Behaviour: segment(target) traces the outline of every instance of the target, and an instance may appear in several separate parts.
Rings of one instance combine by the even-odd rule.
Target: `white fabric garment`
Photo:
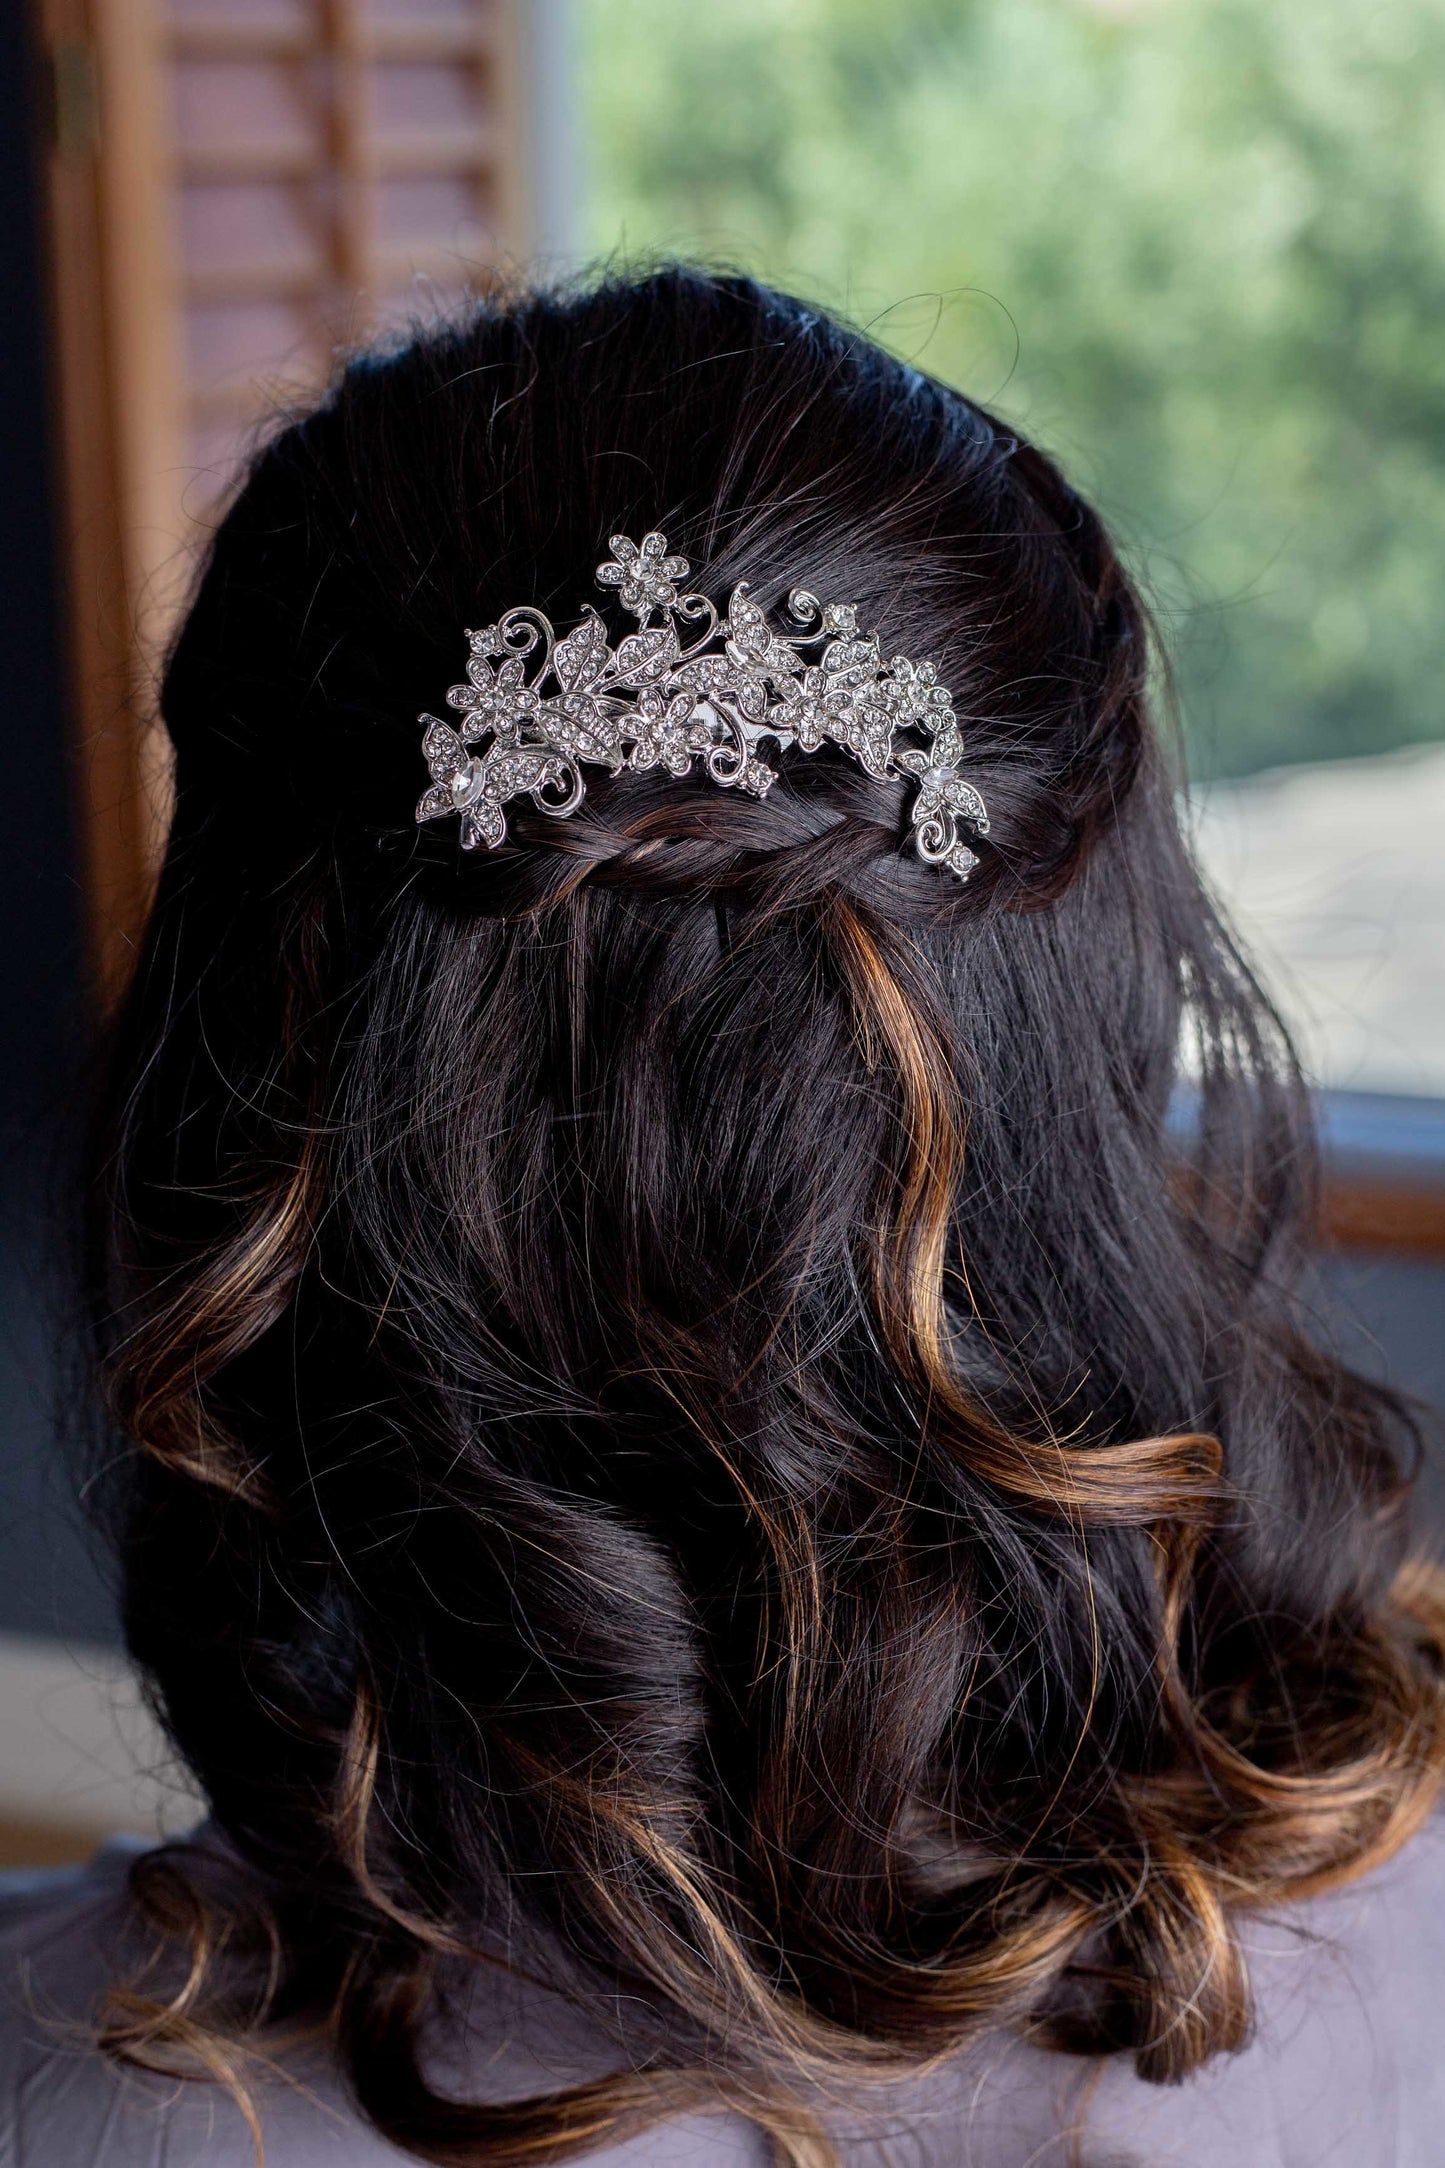
[[[1254,2044],[1175,2089],[1143,2085],[1123,2060],[1107,2063],[1088,2097],[1080,2159],[1089,2168],[1440,2168],[1445,2161],[1445,1822],[1436,1821],[1384,1869],[1344,1891],[1247,1930],[1261,2018]],[[117,2070],[91,2047],[86,2029],[106,1982],[106,1951],[123,1916],[125,1870],[134,1848],[116,1844],[81,1871],[0,1878],[0,2168],[254,2168],[253,2144],[238,2110],[217,2089]],[[849,2168],[1069,2168],[1068,2124],[1091,2066],[1003,2041],[925,2082],[837,2119],[840,2151]],[[459,2078],[475,2097],[509,2097],[577,2081],[615,2065],[616,2051],[561,1999],[504,1978],[480,1983]],[[392,2168],[404,2158],[358,2119],[336,2074],[314,2053],[259,2091],[268,2168]],[[767,2141],[738,2117],[681,2119],[590,2157],[598,2168],[767,2168]]]

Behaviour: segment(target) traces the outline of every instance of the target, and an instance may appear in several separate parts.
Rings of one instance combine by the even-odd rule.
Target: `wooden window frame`
[[[158,667],[191,576],[197,537],[179,501],[187,451],[178,419],[188,410],[180,319],[184,293],[166,69],[173,59],[217,53],[286,57],[287,31],[237,15],[231,26],[174,25],[160,0],[32,0],[32,24],[52,105],[46,163],[50,237],[48,259],[80,855],[95,981],[107,999],[124,983],[149,902],[163,837],[167,793],[165,740],[155,721]],[[376,170],[368,107],[370,57],[464,56],[468,27],[444,21],[370,25],[362,0],[317,0],[335,71],[328,167],[335,180],[333,279],[350,294],[383,287],[389,269],[371,228]],[[532,247],[538,126],[526,0],[490,0],[484,56],[498,77],[497,117],[488,137],[415,145],[419,168],[482,162],[495,177],[503,256],[523,261]],[[366,335],[366,308],[350,307],[349,335]]]

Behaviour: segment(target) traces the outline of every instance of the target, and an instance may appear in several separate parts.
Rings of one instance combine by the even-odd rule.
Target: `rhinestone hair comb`
[[[743,582],[734,587],[724,617],[706,596],[682,588],[691,568],[653,531],[638,545],[618,534],[594,577],[638,620],[638,629],[612,644],[594,606],[559,640],[548,617],[526,605],[511,608],[492,626],[470,633],[466,680],[445,695],[460,717],[456,727],[428,713],[419,717],[431,782],[415,810],[418,823],[458,812],[464,850],[505,841],[507,803],[523,794],[556,818],[576,812],[585,795],[582,764],[685,774],[700,756],[712,781],[763,798],[778,776],[762,747],[815,751],[827,740],[842,746],[872,776],[917,778],[909,816],[917,856],[966,880],[978,860],[958,831],[988,832],[984,799],[959,773],[964,746],[950,699],[932,663],[882,655],[877,634],[859,635],[854,605],[821,602],[803,587],[791,591],[786,608],[798,630],[776,631]]]

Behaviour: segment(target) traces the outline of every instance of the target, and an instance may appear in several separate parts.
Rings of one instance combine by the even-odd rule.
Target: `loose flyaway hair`
[[[1146,704],[1151,662],[1141,606],[1097,516],[1017,431],[824,315],[744,279],[674,270],[486,303],[460,323],[350,363],[322,404],[263,448],[218,532],[163,687],[175,763],[175,818],[143,951],[117,1023],[92,1178],[94,1312],[112,1433],[102,1494],[124,1566],[128,1641],[231,1849],[225,1865],[180,1846],[139,1863],[136,1896],[185,1975],[125,1983],[107,2021],[113,2052],[226,2077],[285,2021],[326,2026],[364,2114],[405,2152],[448,2167],[560,2160],[688,2106],[740,2106],[794,2163],[826,2161],[832,2089],[946,2056],[999,2026],[1169,2082],[1249,2035],[1241,1914],[1326,1887],[1388,1855],[1429,1812],[1445,1760],[1438,1596],[1406,1561],[1407,1411],[1312,1345],[1295,1294],[1313,1203],[1308,1107],[1286,1038],[1194,872]],[[514,800],[500,847],[461,852],[455,820],[416,825],[419,713],[446,698],[466,631],[521,603],[568,623],[611,537],[661,528],[719,608],[739,581],[770,612],[798,585],[851,602],[890,652],[935,659],[991,820],[967,886],[905,849],[913,781],[867,773],[838,746],[787,753],[764,799],[664,768],[598,775],[565,821]],[[647,2033],[617,2075],[499,2105],[438,2091],[423,2050],[456,1983],[524,1952],[605,2016],[623,1994]]]

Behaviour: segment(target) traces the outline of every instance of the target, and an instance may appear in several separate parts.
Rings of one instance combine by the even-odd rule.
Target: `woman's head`
[[[1243,2035],[1249,2003],[1228,1912],[1354,1868],[1423,1812],[1442,1753],[1438,1686],[1393,1587],[1401,1548],[1398,1410],[1308,1348],[1290,1307],[1310,1171],[1299,1090],[1282,1036],[1198,885],[1147,711],[1148,648],[1139,604],[1099,522],[1046,459],[976,406],[816,312],[746,281],[670,271],[569,296],[524,298],[348,368],[322,407],[263,449],[218,535],[164,686],[175,759],[175,820],[147,944],[121,1019],[97,1180],[97,1287],[112,1408],[129,1446],[113,1486],[132,1639],[177,1737],[276,1914],[292,1996],[331,2005],[368,2109],[430,2159],[501,2158],[669,2105],[703,2065],[762,2108],[839,2066],[940,2052],[1001,2017],[1173,2076]],[[967,887],[904,849],[909,794],[832,749],[788,754],[765,801],[660,770],[598,777],[567,821],[512,807],[502,848],[462,855],[452,821],[417,828],[419,711],[443,699],[470,627],[526,603],[570,625],[610,535],[662,527],[719,604],[739,578],[769,607],[797,585],[856,605],[890,651],[937,661],[992,821]],[[413,2057],[432,1968],[504,1935],[514,1909],[655,2009],[663,2078],[462,2125],[425,2093]]]

